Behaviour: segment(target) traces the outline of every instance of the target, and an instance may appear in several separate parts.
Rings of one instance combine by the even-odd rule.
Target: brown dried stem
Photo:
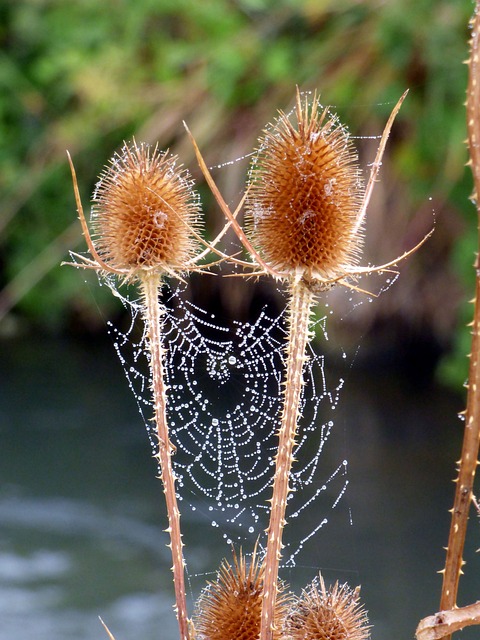
[[[94,197],[97,206],[94,227],[99,251],[93,242],[84,214],[73,164],[69,155],[78,213],[91,258],[73,255],[79,259],[77,266],[120,276],[127,280],[139,281],[142,296],[146,343],[148,349],[155,422],[158,441],[157,457],[165,496],[172,558],[176,609],[181,640],[190,639],[186,604],[183,547],[171,455],[174,448],[169,439],[166,411],[167,396],[164,375],[163,317],[165,310],[159,299],[163,276],[168,273],[178,276],[178,270],[193,266],[193,239],[198,236],[195,228],[198,210],[189,182],[180,174],[172,171],[175,165],[174,159],[153,149],[152,153],[147,146],[134,144],[132,148],[125,146],[123,156],[118,156],[104,172]]]
[[[287,348],[286,379],[284,384],[283,409],[279,433],[278,449],[275,461],[275,473],[271,503],[270,520],[267,532],[267,548],[265,562],[264,593],[262,609],[260,640],[274,640],[274,616],[277,591],[279,562],[281,557],[282,535],[285,524],[285,513],[289,487],[290,471],[293,460],[293,450],[300,411],[299,409],[301,392],[303,381],[303,367],[306,357],[306,347],[309,337],[309,321],[311,308],[314,298],[312,293],[302,281],[292,287],[289,309],[289,339]]]
[[[456,605],[459,581],[464,563],[463,554],[467,526],[473,493],[473,488],[480,442],[480,260],[478,254],[474,265],[476,272],[476,285],[474,303],[474,318],[472,324],[472,348],[470,357],[469,378],[464,436],[461,456],[458,466],[458,476],[456,480],[456,487],[445,565],[440,604],[441,613],[422,620],[417,630],[417,640],[427,640],[435,638],[451,638],[451,633],[469,624],[479,623],[478,605],[474,606],[475,611],[465,608],[462,615],[458,615]],[[468,144],[474,181],[474,197],[479,218],[479,246],[480,244],[480,209],[478,198],[480,191],[480,69],[479,60],[480,38],[480,2],[477,3],[476,13],[473,20],[467,101]],[[455,617],[455,624],[444,624],[443,620],[449,621]]]
[[[463,562],[462,558],[469,511],[471,502],[480,438],[480,293],[480,262],[477,255],[475,266],[477,275],[474,308],[474,318],[472,326],[472,349],[470,359],[469,379],[465,425],[464,439],[459,467],[448,545],[440,606],[442,610],[452,609],[456,604],[459,579]],[[468,144],[470,153],[476,194],[480,193],[480,98],[480,68],[478,62],[479,49],[480,17],[477,11],[473,29],[469,81],[467,93]],[[480,209],[477,202],[477,210],[480,216]]]
[[[164,349],[162,344],[163,308],[159,301],[161,282],[156,274],[149,274],[141,278],[141,286],[144,299],[144,319],[146,327],[148,348],[150,353],[150,364],[152,376],[152,390],[154,405],[154,418],[157,431],[158,443],[158,451],[157,456],[160,464],[161,476],[165,497],[168,521],[168,529],[173,566],[172,567],[177,615],[181,640],[189,640],[185,589],[183,547],[180,525],[180,514],[177,503],[174,474],[171,459],[173,447],[169,438],[166,413],[166,388],[164,374]]]
[[[475,603],[461,608],[456,608],[446,611],[441,611],[432,616],[427,617],[422,620],[417,629],[416,636],[418,640],[440,640],[446,637],[450,637],[453,632],[461,630],[465,627],[480,624],[480,602]]]

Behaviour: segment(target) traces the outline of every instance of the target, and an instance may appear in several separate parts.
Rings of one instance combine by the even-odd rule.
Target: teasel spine
[[[303,369],[306,359],[306,348],[309,341],[309,328],[311,309],[315,296],[303,280],[292,285],[288,314],[289,336],[287,348],[286,376],[283,392],[283,407],[278,438],[278,448],[275,460],[275,470],[271,503],[270,521],[267,531],[267,542],[260,640],[273,640],[275,631],[273,615],[277,594],[279,563],[281,558],[283,529],[286,523],[285,515],[289,489],[290,472],[293,461],[293,454],[300,411],[301,394],[303,383]]]

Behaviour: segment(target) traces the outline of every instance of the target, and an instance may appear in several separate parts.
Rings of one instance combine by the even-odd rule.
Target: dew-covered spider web
[[[190,302],[183,285],[174,290],[165,285],[161,300],[164,310],[164,342],[168,391],[168,418],[171,440],[175,448],[173,462],[181,511],[195,512],[195,517],[204,521],[230,546],[240,544],[251,550],[258,539],[261,548],[265,547],[265,531],[268,521],[281,404],[284,358],[286,339],[284,313],[270,314],[265,307],[252,322],[226,322]],[[348,485],[347,462],[343,451],[327,452],[335,430],[335,416],[344,382],[342,377],[327,370],[321,344],[328,341],[326,313],[320,314],[313,327],[315,334],[304,370],[305,382],[302,393],[302,418],[299,425],[294,465],[292,470],[282,564],[286,566],[294,566],[304,547],[328,522],[333,509],[337,509]],[[156,434],[151,418],[153,414],[147,353],[141,301],[121,292],[110,282],[113,291],[130,310],[131,323],[124,331],[109,322],[109,331],[144,420],[153,451],[157,448]]]
[[[225,554],[232,544],[250,550],[258,540],[260,549],[265,549],[268,520],[281,411],[286,340],[285,315],[265,308],[250,322],[228,321],[192,303],[185,284],[173,289],[165,285],[162,294],[165,365],[168,389],[167,414],[171,441],[175,449],[173,464],[182,517],[188,511],[225,542]],[[315,338],[308,347],[301,401],[301,417],[298,427],[286,514],[288,526],[284,529],[282,559],[283,566],[294,566],[343,504],[348,484],[346,447],[339,446],[343,427],[336,418],[344,383],[343,375],[327,366],[328,322],[331,312],[324,299],[317,310],[317,319],[311,328]],[[124,329],[110,322],[108,329],[143,418],[154,455],[158,450],[153,414],[148,353],[141,302],[135,287],[120,290],[114,278],[106,277],[106,283],[129,311],[131,323]],[[373,298],[344,288],[342,312],[345,316]],[[396,275],[386,274],[376,293],[389,289]],[[352,522],[347,505],[344,509],[346,524]],[[337,345],[337,359],[346,356]]]
[[[188,510],[207,524],[228,546],[242,544],[249,550],[258,539],[260,550],[266,546],[265,533],[268,523],[283,387],[286,337],[285,316],[265,308],[250,322],[226,321],[191,302],[185,284],[173,289],[165,285],[162,293],[165,364],[168,389],[167,411],[171,442],[175,449],[173,464],[182,515]],[[301,401],[301,418],[298,428],[286,515],[288,524],[284,531],[283,566],[294,566],[307,546],[329,522],[332,513],[342,503],[348,484],[346,450],[332,443],[342,430],[335,420],[344,383],[342,375],[326,366],[324,345],[328,343],[327,321],[331,312],[324,301],[312,328],[315,338],[308,347]],[[135,297],[135,287],[126,293],[118,288],[113,278],[106,277],[106,282],[130,312],[131,322],[125,330],[109,322],[109,331],[141,413],[154,454],[157,450],[156,430],[152,422],[153,411],[146,336],[142,315],[142,301]],[[364,292],[355,298],[355,292],[344,289],[344,314],[373,299]],[[377,293],[389,287],[396,277],[387,275]]]

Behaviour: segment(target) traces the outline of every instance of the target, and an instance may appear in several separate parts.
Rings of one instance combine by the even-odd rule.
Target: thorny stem
[[[180,527],[180,514],[177,503],[174,474],[171,457],[173,447],[169,438],[166,414],[166,387],[164,375],[164,348],[162,344],[163,308],[158,299],[161,285],[157,275],[153,273],[144,276],[141,281],[141,285],[145,303],[144,318],[146,324],[148,348],[150,353],[150,363],[152,378],[152,389],[154,404],[154,415],[158,440],[158,459],[160,464],[161,478],[164,490],[169,525],[167,531],[170,536],[170,545],[173,563],[172,567],[176,606],[176,610],[180,633],[180,640],[189,640],[185,588],[183,548]]]
[[[438,621],[430,627],[426,624],[427,618],[421,622],[417,631],[417,638],[450,638],[455,626],[443,625],[441,635],[430,635],[450,611],[456,609],[458,586],[463,564],[463,552],[476,468],[480,441],[480,260],[477,254],[475,265],[476,273],[476,286],[474,304],[474,319],[472,325],[472,347],[470,359],[466,415],[464,437],[456,482],[456,488],[444,571],[440,607],[442,613],[437,615]],[[477,0],[476,14],[474,18],[471,45],[471,55],[469,63],[469,79],[467,91],[467,109],[468,143],[474,180],[474,194],[479,220],[479,245],[480,243],[480,207],[478,199],[480,191],[480,4]]]
[[[302,281],[292,286],[289,308],[289,336],[287,350],[286,378],[284,383],[283,408],[279,433],[278,449],[275,462],[275,469],[267,543],[261,621],[260,640],[274,640],[274,615],[277,592],[278,572],[282,546],[282,534],[285,523],[285,513],[289,487],[290,470],[293,462],[293,453],[300,408],[300,399],[303,380],[303,366],[306,359],[305,351],[309,336],[309,323],[310,311],[313,301],[313,294]]]
[[[448,545],[440,608],[444,610],[453,608],[456,604],[459,579],[463,562],[462,557],[469,511],[472,495],[480,438],[480,281],[480,263],[478,255],[475,266],[477,275],[474,308],[474,318],[472,326],[472,349],[470,358],[469,379],[465,425],[464,439],[459,467]],[[473,172],[477,206],[477,211],[480,217],[478,198],[480,191],[480,76],[479,56],[480,17],[477,7],[471,46],[470,70],[467,94],[467,110],[468,142]]]

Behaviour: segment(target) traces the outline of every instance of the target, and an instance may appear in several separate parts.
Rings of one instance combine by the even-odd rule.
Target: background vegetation
[[[4,0],[0,7],[0,312],[3,335],[27,329],[55,332],[96,330],[100,321],[97,303],[105,316],[115,312],[111,295],[92,297],[77,270],[58,267],[70,249],[83,249],[65,153],[68,148],[75,161],[85,204],[101,169],[114,150],[134,136],[178,153],[186,166],[200,179],[181,121],[187,121],[210,165],[218,165],[250,153],[263,126],[273,118],[278,108],[289,109],[297,84],[303,90],[318,89],[325,105],[331,103],[355,136],[379,136],[394,103],[407,87],[411,91],[397,120],[370,210],[365,262],[385,262],[413,245],[436,223],[434,238],[402,267],[402,278],[373,305],[364,305],[347,333],[355,330],[371,336],[377,354],[392,360],[391,344],[413,371],[428,357],[427,378],[440,359],[443,378],[457,381],[466,375],[469,335],[463,328],[472,310],[459,304],[473,288],[473,256],[475,248],[475,212],[469,201],[472,180],[466,166],[465,94],[468,23],[474,5],[468,0],[365,0],[135,0],[76,0]],[[217,179],[227,199],[235,203],[242,192],[247,163],[239,162],[217,170]],[[226,290],[217,277],[214,284],[201,284],[200,298],[228,312],[234,306],[231,279]],[[200,183],[210,233],[221,223],[220,216]],[[364,138],[357,141],[363,166],[373,159],[377,140]]]

